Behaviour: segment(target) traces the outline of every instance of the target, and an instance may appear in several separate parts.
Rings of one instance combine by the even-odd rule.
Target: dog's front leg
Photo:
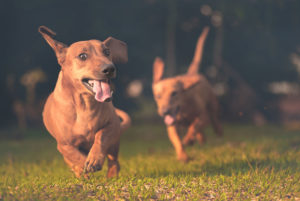
[[[191,124],[188,128],[187,132],[182,141],[184,146],[191,145],[196,141],[194,140],[198,140],[199,144],[202,144],[206,141],[205,136],[202,130],[203,130],[204,125],[200,119],[198,118],[196,118]]]
[[[109,142],[103,130],[101,130],[97,132],[95,136],[94,143],[92,146],[85,162],[84,171],[86,173],[90,172],[94,172],[102,169],[102,165],[103,165],[108,147]]]
[[[57,148],[59,151],[63,156],[65,161],[71,168],[77,177],[80,177],[83,171],[85,160],[86,162],[86,156],[80,152],[77,148],[71,145],[65,144],[59,144],[58,143]]]
[[[188,157],[184,149],[180,139],[177,132],[176,128],[173,124],[173,126],[169,126],[167,127],[168,133],[169,138],[175,149],[177,155],[177,159],[181,161],[186,162],[188,161]]]

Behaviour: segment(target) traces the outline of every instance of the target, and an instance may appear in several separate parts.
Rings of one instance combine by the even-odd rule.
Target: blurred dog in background
[[[190,145],[197,141],[202,144],[205,140],[203,129],[211,122],[217,135],[222,136],[223,134],[223,130],[219,120],[219,104],[216,96],[213,91],[211,86],[205,77],[198,72],[202,57],[203,48],[205,40],[209,31],[209,27],[205,27],[202,33],[199,37],[195,51],[193,60],[188,69],[187,73],[170,78],[162,79],[164,68],[164,63],[161,58],[156,58],[153,65],[153,81],[152,86],[154,97],[158,107],[158,112],[160,116],[162,116],[167,127],[168,135],[177,153],[177,159],[185,162],[189,159],[184,149],[184,145]],[[178,135],[178,128],[179,126],[187,127],[187,133],[181,143],[181,141]]]

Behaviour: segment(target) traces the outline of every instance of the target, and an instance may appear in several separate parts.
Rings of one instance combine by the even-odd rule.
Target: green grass
[[[206,131],[207,143],[201,146],[195,145],[187,149],[188,154],[194,159],[187,164],[177,162],[173,149],[167,137],[165,129],[162,125],[142,125],[134,126],[122,136],[120,155],[121,171],[118,179],[106,179],[106,165],[102,171],[91,175],[90,179],[76,179],[64,162],[61,156],[56,149],[56,143],[45,130],[32,130],[28,132],[23,140],[14,140],[11,136],[14,130],[4,130],[0,132],[0,141],[0,200],[135,200],[300,200],[300,132],[289,131],[277,126],[254,127],[247,125],[225,125],[225,138],[216,138],[210,129]]]

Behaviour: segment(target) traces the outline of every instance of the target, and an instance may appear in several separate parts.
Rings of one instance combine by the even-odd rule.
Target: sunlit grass
[[[75,178],[64,162],[61,156],[56,149],[56,142],[43,130],[35,130],[29,131],[24,140],[1,138],[0,143],[0,199],[7,200],[111,200],[116,199],[127,200],[261,200],[300,199],[300,132],[287,131],[280,127],[274,126],[255,127],[246,125],[225,125],[225,138],[217,138],[210,129],[206,131],[208,139],[206,144],[202,146],[196,145],[187,149],[188,154],[194,159],[186,165],[176,161],[173,149],[168,139],[163,126],[159,125],[142,125],[134,126],[122,136],[120,155],[121,170],[119,178],[109,180],[105,178],[107,168],[92,175],[89,180]],[[9,136],[11,130],[1,131],[0,136]]]

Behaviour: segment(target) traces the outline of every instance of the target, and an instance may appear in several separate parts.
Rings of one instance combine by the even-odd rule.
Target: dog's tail
[[[123,132],[129,128],[131,124],[131,119],[129,115],[125,112],[119,109],[115,108],[115,111],[119,117],[120,117],[122,121],[121,122],[121,132]]]
[[[187,72],[187,74],[193,75],[191,74],[197,74],[199,69],[200,64],[202,59],[203,51],[204,44],[209,31],[209,27],[206,26],[203,30],[201,34],[198,39],[194,55],[194,57]]]

